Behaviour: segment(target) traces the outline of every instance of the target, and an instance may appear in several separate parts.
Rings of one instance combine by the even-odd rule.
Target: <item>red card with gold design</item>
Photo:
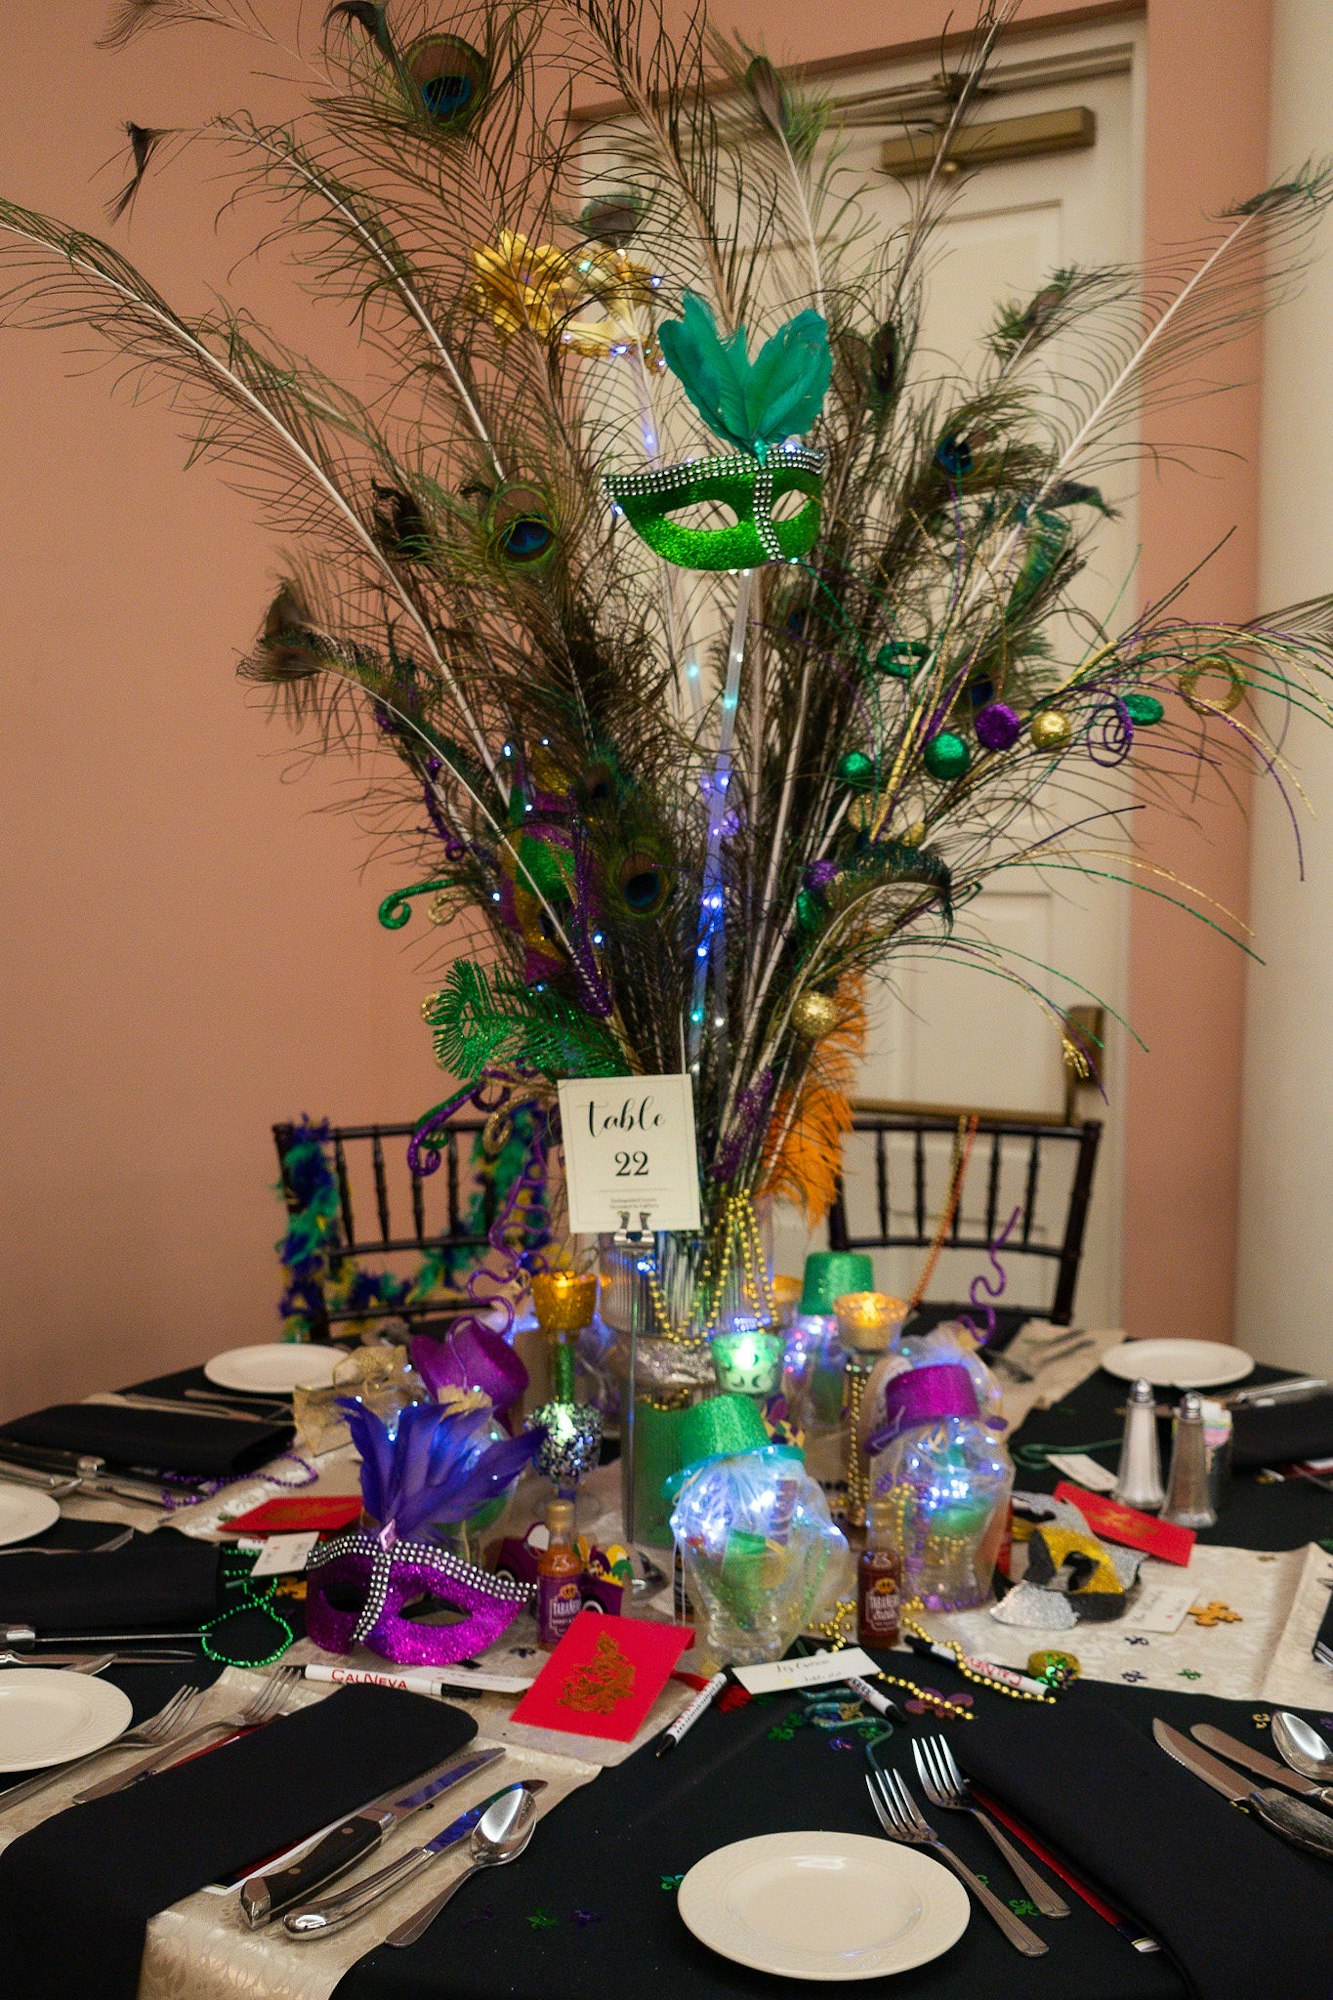
[[[1183,1566],[1188,1565],[1196,1537],[1193,1530],[1161,1521],[1129,1507],[1109,1496],[1096,1494],[1062,1480],[1055,1490],[1055,1499],[1073,1504],[1081,1512],[1093,1533],[1105,1539],[1143,1551],[1155,1557]]]
[[[513,1721],[618,1742],[630,1742],[641,1727],[682,1652],[694,1637],[689,1627],[602,1615],[585,1608],[576,1618],[513,1713]]]

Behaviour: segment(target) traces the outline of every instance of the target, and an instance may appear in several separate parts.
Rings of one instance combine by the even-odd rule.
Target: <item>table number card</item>
[[[621,1230],[692,1230],[701,1227],[697,1151],[692,1090],[689,1076],[678,1074],[560,1081],[559,1092],[571,1233],[592,1234]]]

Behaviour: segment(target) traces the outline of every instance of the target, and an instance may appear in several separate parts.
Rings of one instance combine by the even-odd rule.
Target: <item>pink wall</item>
[[[367,857],[367,840],[337,807],[355,796],[356,773],[340,762],[317,763],[291,786],[289,743],[232,681],[233,658],[254,630],[278,558],[272,543],[206,467],[186,476],[171,412],[110,397],[106,370],[80,376],[48,337],[0,333],[0,474],[8,500],[0,527],[0,644],[6,664],[6,868],[0,886],[5,1067],[0,1183],[7,1338],[0,1353],[0,1411],[10,1412],[274,1331],[271,1119],[303,1110],[350,1118],[409,1115],[437,1092],[419,1012],[423,947],[377,930],[373,909],[401,871]],[[1229,1321],[1235,1186],[1240,957],[1142,899],[1134,917],[1134,1017],[1154,1050],[1132,1073],[1127,1313],[1137,1330],[1210,1330]],[[264,105],[254,50],[206,29],[148,40],[123,57],[94,51],[88,0],[52,0],[8,24],[7,73],[35,87],[11,90],[0,138],[0,190],[98,231],[117,169],[95,181],[125,119],[184,124],[224,104]],[[1150,17],[1148,236],[1159,243],[1192,235],[1200,206],[1218,206],[1262,180],[1267,0],[1157,0]],[[1145,589],[1183,570],[1237,520],[1244,530],[1213,570],[1207,603],[1237,615],[1251,606],[1254,510],[1253,473],[1226,459],[1180,503],[1175,473],[1144,492]],[[812,11],[805,0],[724,0],[716,14],[787,59],[835,61],[938,38],[948,9],[932,0],[845,0]],[[202,306],[246,238],[229,223],[216,240],[201,224],[216,202],[207,159],[196,155],[149,188],[128,237],[129,252],[173,295]],[[1172,863],[1224,901],[1244,901],[1245,839],[1239,816],[1224,813]],[[1247,391],[1206,415],[1243,452],[1253,444],[1256,398]],[[285,330],[323,354],[338,331],[314,305]],[[1032,2],[1029,24],[1119,10]],[[253,265],[241,275],[259,308],[288,294]]]

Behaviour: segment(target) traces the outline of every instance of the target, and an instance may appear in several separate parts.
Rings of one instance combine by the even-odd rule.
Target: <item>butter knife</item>
[[[459,1845],[468,1838],[489,1807],[511,1787],[504,1787],[488,1796],[443,1829],[434,1838],[336,1895],[290,1912],[282,1919],[285,1934],[297,1940],[319,1939],[363,1916],[369,1908],[410,1880],[438,1856]],[[522,1785],[534,1794],[545,1788],[545,1780],[527,1780]]]
[[[496,1761],[504,1752],[497,1746],[436,1768],[409,1793],[379,1799],[328,1832],[310,1850],[288,1866],[249,1878],[241,1889],[241,1909],[248,1925],[255,1930],[341,1875],[380,1846],[388,1830],[460,1782]]]
[[[1153,1723],[1154,1738],[1169,1755],[1233,1803],[1244,1806],[1268,1828],[1293,1845],[1333,1862],[1333,1821],[1312,1806],[1278,1791],[1261,1791],[1239,1776],[1227,1765],[1158,1718]]]
[[[1197,1742],[1249,1770],[1290,1791],[1324,1806],[1333,1806],[1333,1786],[1322,1786],[1254,1748],[1210,1725],[1198,1724],[1191,1727],[1190,1733]]]

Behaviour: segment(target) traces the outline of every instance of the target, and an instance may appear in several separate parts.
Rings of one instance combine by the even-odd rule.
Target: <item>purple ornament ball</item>
[[[836,879],[839,871],[836,863],[830,860],[824,859],[815,861],[806,869],[804,878],[806,886],[812,891],[821,892],[829,887]]]
[[[976,736],[983,747],[990,751],[1004,751],[1013,746],[1021,732],[1021,720],[1012,708],[1002,703],[991,703],[977,712],[974,719]]]

